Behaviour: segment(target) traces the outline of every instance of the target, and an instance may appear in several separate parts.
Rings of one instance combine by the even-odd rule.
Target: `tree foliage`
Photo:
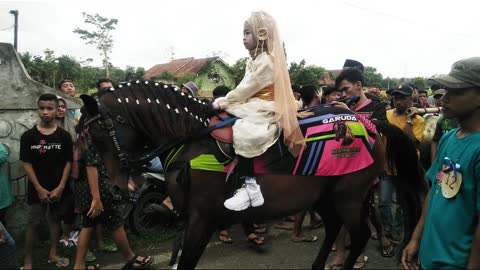
[[[96,83],[100,78],[104,78],[105,74],[102,68],[83,64],[90,61],[79,61],[72,56],[64,55],[57,58],[52,50],[46,49],[43,56],[37,55],[33,55],[28,52],[20,53],[20,58],[30,76],[35,80],[52,88],[56,88],[59,81],[66,78],[71,79],[74,83],[79,93],[85,93],[90,89],[95,88]],[[141,79],[145,72],[144,68],[127,66],[125,69],[114,67],[111,68],[111,79],[116,83],[133,80]]]
[[[306,61],[304,59],[298,63],[294,62],[290,63],[289,71],[290,77],[292,84],[297,84],[302,85],[311,84],[318,87],[319,82],[322,78],[323,74],[327,71],[323,67],[312,65],[306,65]]]
[[[378,88],[382,87],[383,76],[381,73],[377,72],[377,69],[373,67],[366,66],[364,70],[364,86],[369,87],[378,87]]]
[[[238,85],[240,83],[244,76],[245,75],[246,65],[248,59],[249,58],[245,57],[237,60],[234,65],[230,66],[230,68],[232,72],[235,83],[235,85]]]
[[[115,30],[115,26],[118,24],[118,20],[113,18],[112,19],[103,17],[98,14],[91,15],[84,12],[82,13],[85,18],[85,23],[93,26],[94,30],[89,31],[89,30],[79,28],[75,28],[73,32],[79,34],[81,39],[86,40],[86,44],[91,44],[96,45],[96,47],[101,53],[103,57],[103,65],[106,71],[106,75],[109,79],[110,75],[110,71],[109,54],[111,53],[113,46],[113,39],[111,31]]]

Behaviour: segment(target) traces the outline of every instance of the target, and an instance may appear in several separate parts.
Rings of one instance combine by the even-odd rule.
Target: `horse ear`
[[[94,98],[88,95],[84,94],[83,93],[80,97],[82,100],[87,111],[89,115],[94,116],[94,115],[98,115],[99,113],[98,105]]]

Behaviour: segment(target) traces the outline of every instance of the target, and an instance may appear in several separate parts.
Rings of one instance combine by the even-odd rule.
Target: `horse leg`
[[[185,233],[182,252],[180,259],[179,264],[177,269],[186,269],[190,270],[195,268],[209,241],[211,237],[216,230],[217,227],[215,223],[208,219],[202,216],[197,213],[191,213],[189,217],[188,224]]]
[[[331,206],[333,204],[326,202],[328,201],[323,201],[322,205],[317,209],[324,222],[325,232],[325,238],[323,242],[322,246],[313,264],[312,265],[312,269],[324,269],[326,262],[331,251],[333,245],[342,226],[342,222],[340,218],[336,212],[335,208]]]
[[[351,247],[350,252],[344,264],[344,269],[353,269],[355,263],[360,255],[363,251],[371,235],[370,229],[367,222],[367,216],[366,207],[362,199],[357,197],[358,193],[356,196],[337,196],[333,198],[335,202],[335,206],[350,236],[351,242]]]

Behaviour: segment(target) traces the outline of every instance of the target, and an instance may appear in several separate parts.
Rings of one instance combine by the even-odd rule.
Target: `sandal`
[[[65,268],[69,266],[69,259],[64,257],[57,257],[59,258],[55,261],[51,260],[46,261],[49,263],[47,264],[54,264],[56,267],[61,268]]]
[[[353,269],[361,269],[365,267],[368,261],[369,257],[367,256],[363,256],[362,260],[360,261],[357,260],[354,265]]]
[[[308,236],[299,237],[293,236],[291,237],[291,241],[296,243],[305,242],[315,242],[319,239],[318,238],[317,236],[310,235]]]
[[[257,246],[261,246],[264,245],[264,241],[265,241],[264,237],[260,237],[256,236],[258,235],[252,234],[247,237],[247,242],[251,243]],[[250,236],[253,235],[253,237]]]
[[[268,233],[268,228],[257,224],[255,224],[253,225],[255,233],[258,234],[264,234]]]
[[[336,270],[343,269],[343,264],[329,264],[327,265],[326,265],[324,269],[327,270]]]
[[[153,258],[149,256],[143,258],[143,260],[139,260],[138,258],[139,256],[138,255],[134,255],[134,257],[129,261],[121,268],[122,270],[135,269],[144,269],[146,268],[153,263]],[[133,265],[136,264],[138,265]]]
[[[99,264],[95,264],[93,265],[87,265],[85,266],[85,270],[100,270],[100,266]]]
[[[220,232],[218,235],[218,240],[225,244],[229,244],[233,243],[233,241],[229,236],[228,232]]]
[[[382,244],[381,256],[386,258],[394,256],[394,248],[392,244],[387,240],[388,244],[389,245],[385,245],[385,243]]]

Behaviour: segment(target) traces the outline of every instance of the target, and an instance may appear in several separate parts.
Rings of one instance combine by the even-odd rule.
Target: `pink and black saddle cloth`
[[[374,139],[367,131],[358,117],[350,111],[334,107],[321,107],[312,111],[313,116],[298,121],[305,139],[305,145],[302,149],[300,155],[295,159],[284,145],[282,137],[265,153],[255,159],[255,174],[265,173],[274,174],[288,174],[310,176],[336,176],[351,173],[364,169],[373,163],[373,149]],[[229,125],[225,125],[211,133],[212,137],[216,139],[219,151],[214,154],[218,162],[225,165],[223,171],[229,171],[231,161],[235,155],[231,144],[232,140],[232,121]],[[217,117],[210,121],[212,127],[230,118],[225,114],[221,114],[221,119]]]

